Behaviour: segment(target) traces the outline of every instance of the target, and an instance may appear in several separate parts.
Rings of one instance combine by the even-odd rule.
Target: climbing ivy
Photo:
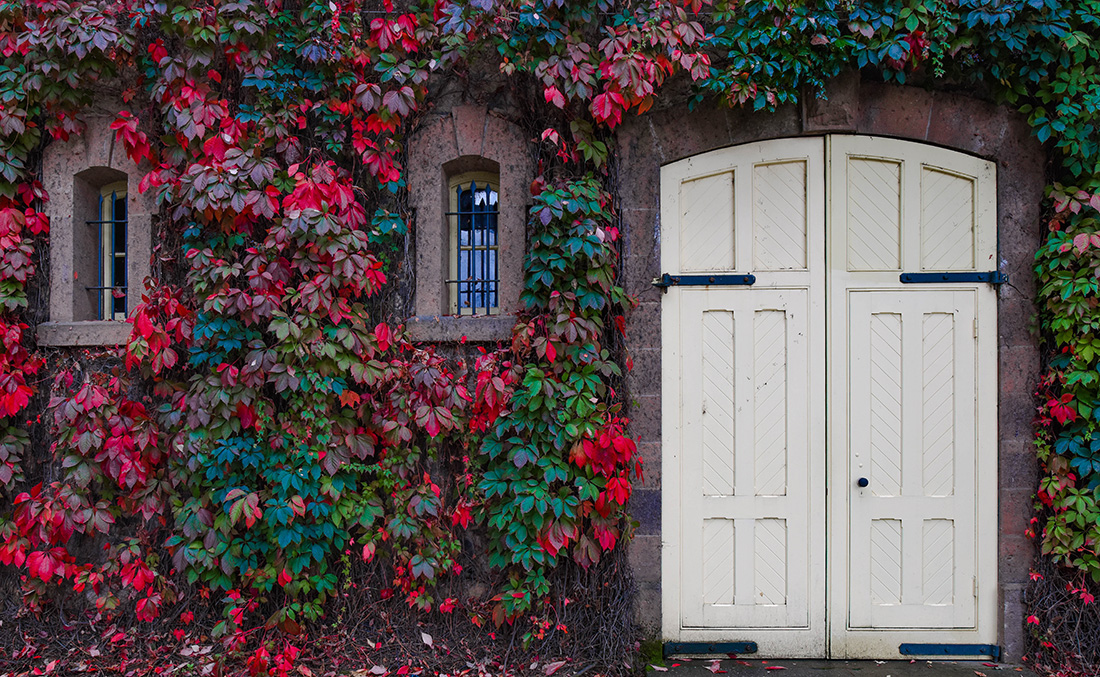
[[[125,609],[148,621],[173,608],[189,585],[223,604],[216,632],[237,648],[252,629],[277,626],[289,633],[327,613],[350,556],[386,563],[393,586],[412,607],[450,612],[456,600],[439,598],[439,581],[460,574],[461,532],[474,524],[488,535],[488,560],[501,576],[493,615],[503,624],[548,596],[550,573],[566,559],[588,568],[630,535],[626,504],[637,459],[614,388],[622,369],[615,336],[629,303],[617,285],[616,199],[605,184],[617,124],[652,107],[669,79],[693,82],[692,105],[715,100],[765,111],[817,94],[828,79],[851,67],[899,84],[972,88],[1021,111],[1051,155],[1049,234],[1037,255],[1042,335],[1050,356],[1042,381],[1036,450],[1044,470],[1034,531],[1046,554],[1100,582],[1096,543],[1100,465],[1100,320],[1097,316],[1100,189],[1100,4],[1097,0],[819,1],[492,0],[374,3],[358,0],[20,0],[0,3],[0,406],[0,561],[20,571],[27,605],[39,609],[64,586],[84,595],[107,617]],[[500,71],[516,94],[546,103],[531,133],[543,161],[532,191],[523,303],[510,343],[482,353],[471,370],[406,337],[381,298],[397,271],[396,242],[414,226],[405,202],[404,139],[429,109],[432,83],[477,69]],[[39,165],[43,146],[83,134],[82,115],[104,92],[118,100],[113,129],[121,148],[147,170],[140,183],[161,205],[155,275],[132,315],[133,333],[118,360],[45,362],[28,331],[27,290],[48,235]],[[55,474],[29,462],[32,432],[50,427]],[[274,658],[261,645],[254,664],[288,666],[289,648]],[[107,544],[106,556],[78,547],[93,540]]]

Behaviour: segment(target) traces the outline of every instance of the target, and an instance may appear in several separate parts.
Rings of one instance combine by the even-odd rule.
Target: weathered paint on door
[[[896,657],[901,642],[995,642],[996,598],[995,530],[978,526],[995,524],[995,293],[982,284],[902,285],[900,272],[995,270],[995,183],[992,164],[960,154],[902,141],[836,136],[825,139],[777,140],[717,151],[666,166],[662,172],[662,260],[667,273],[753,273],[758,281],[751,287],[671,287],[663,302],[664,382],[663,428],[664,632],[667,641],[757,641],[762,656]]]

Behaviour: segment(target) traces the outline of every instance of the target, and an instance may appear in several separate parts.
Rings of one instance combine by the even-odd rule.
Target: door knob
[[[860,488],[864,488],[868,486],[870,481],[866,478],[862,477],[858,479],[857,483]]]

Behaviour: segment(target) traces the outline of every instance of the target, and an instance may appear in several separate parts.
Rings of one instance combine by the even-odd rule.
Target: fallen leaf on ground
[[[655,671],[661,672],[665,672],[669,669],[666,667],[654,665],[651,664],[649,667]]]
[[[433,640],[432,636],[427,633],[422,632],[421,637],[422,635],[422,640],[427,646],[432,647],[433,645]]]
[[[764,669],[769,670],[784,670],[788,668],[781,666],[780,666],[769,666]]]
[[[548,677],[556,672],[565,665],[567,661],[563,660],[547,663],[544,667],[544,674]]]
[[[728,672],[720,668],[720,660],[714,660],[705,668],[715,674],[722,674]]]
[[[975,675],[977,675],[977,677],[988,677],[985,675],[986,674],[979,671],[974,671]]]

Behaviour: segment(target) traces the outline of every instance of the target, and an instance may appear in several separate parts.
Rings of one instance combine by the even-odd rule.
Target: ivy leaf
[[[560,90],[554,86],[547,86],[544,91],[544,97],[547,103],[550,103],[560,109],[565,107],[566,101],[564,96]],[[545,131],[543,134],[543,139],[544,141],[547,135]],[[545,130],[549,132],[554,130]]]
[[[398,89],[389,91],[382,97],[382,104],[392,112],[402,117],[407,116],[415,107],[415,96],[411,87],[406,85]]]

